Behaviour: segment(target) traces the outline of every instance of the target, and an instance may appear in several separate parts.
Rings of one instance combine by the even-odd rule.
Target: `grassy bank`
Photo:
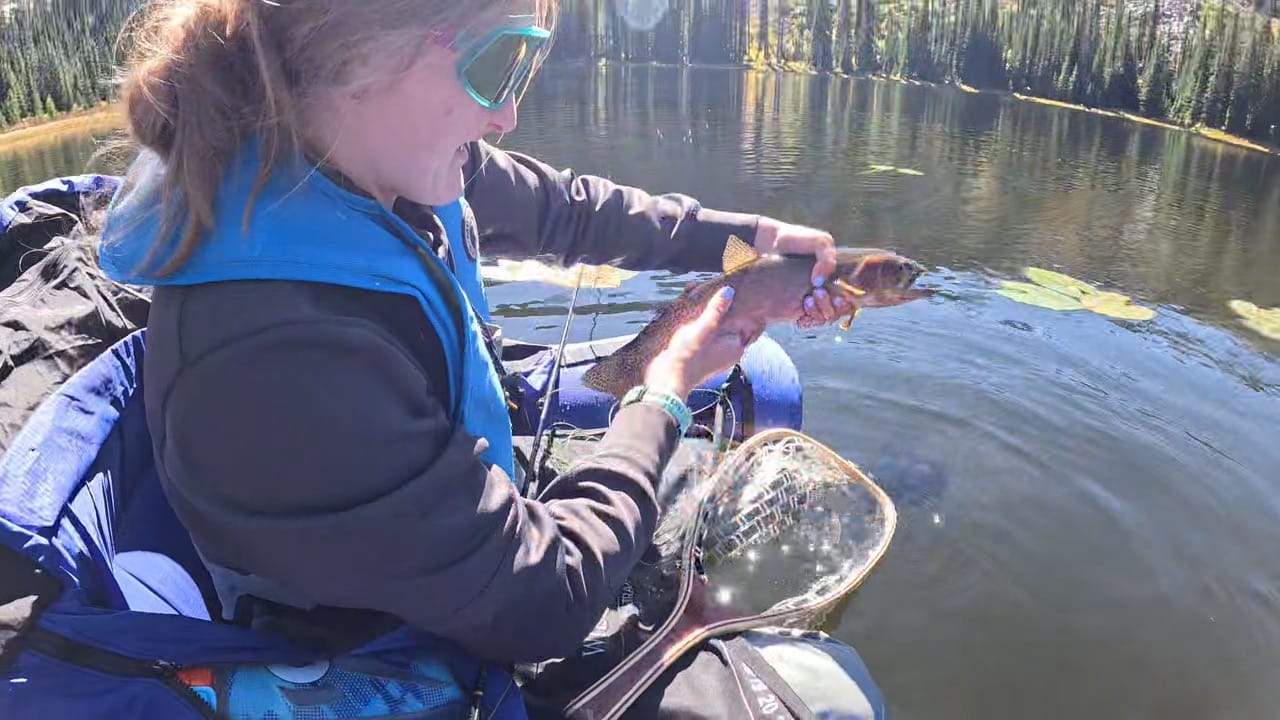
[[[1020,101],[1050,106],[1061,109],[1083,112],[1161,128],[1167,130],[1192,133],[1208,139],[1267,154],[1280,155],[1280,146],[1271,147],[1219,130],[1202,126],[1187,127],[1123,111],[1093,107],[1013,92],[1009,93],[997,91],[981,91],[959,84],[960,89],[972,93],[984,92],[1010,96]]]
[[[36,120],[26,120],[18,126],[7,129],[0,133],[0,151],[10,150],[25,146],[47,143],[61,136],[103,132],[108,132],[123,125],[123,119],[117,106],[113,104],[103,104],[90,109],[60,114],[52,119]]]
[[[1253,141],[1219,130],[1202,126],[1185,127],[1127,112],[1087,107],[1082,105],[1025,95],[1018,93],[1012,93],[1013,97],[1022,101],[1053,106],[1059,108],[1087,112],[1103,116],[1116,118],[1176,131],[1189,132],[1208,139],[1263,153],[1280,155],[1280,146],[1268,147]]]
[[[952,82],[935,82],[897,75],[850,73],[837,70],[825,74],[842,77],[867,77],[916,86],[951,87],[967,93],[997,95],[1031,103],[1118,119],[1172,131],[1192,133],[1204,138],[1265,154],[1280,155],[1280,145],[1268,145],[1202,125],[1188,127],[1121,110],[1101,108],[1015,92],[996,90],[979,90],[960,81]],[[820,73],[810,65],[796,60],[783,63],[752,63],[745,65],[747,69],[815,75]]]

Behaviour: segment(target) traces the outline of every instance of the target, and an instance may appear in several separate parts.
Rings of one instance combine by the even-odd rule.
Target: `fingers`
[[[677,329],[668,345],[674,344],[687,345],[691,347],[700,346],[712,336],[731,305],[734,291],[732,287],[720,288],[707,303],[700,314]]]
[[[796,321],[799,328],[806,329],[828,324],[848,315],[856,309],[858,295],[835,288],[831,291],[820,288],[815,290],[810,294],[805,296],[803,303],[803,311],[800,318]]]
[[[698,327],[698,334],[704,337],[707,332],[716,327],[727,312],[732,303],[734,292],[734,287],[724,287],[714,295],[695,322]]]
[[[728,310],[732,303],[733,298],[735,294],[735,289],[731,286],[726,286],[717,293],[709,304],[708,310],[704,312],[704,315],[710,315],[715,322],[721,319]]]
[[[830,235],[823,235],[814,249],[816,260],[812,275],[812,282],[815,287],[821,287],[829,275],[835,271],[837,257],[834,242]]]
[[[826,289],[818,288],[804,298],[804,308],[805,314],[811,316],[821,323],[829,322],[845,313],[849,300],[842,294],[837,294],[833,297]]]

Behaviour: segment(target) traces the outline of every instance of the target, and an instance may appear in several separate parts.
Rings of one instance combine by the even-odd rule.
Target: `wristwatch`
[[[639,385],[632,388],[625,394],[619,406],[624,407],[639,402],[643,402],[655,404],[667,411],[676,420],[681,437],[686,433],[692,422],[692,413],[686,403],[674,395],[664,392],[651,389],[643,385]]]

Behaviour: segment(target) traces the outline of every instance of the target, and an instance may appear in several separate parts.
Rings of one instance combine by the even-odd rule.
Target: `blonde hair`
[[[157,272],[167,275],[187,259],[212,225],[216,193],[227,164],[249,137],[262,140],[262,163],[255,188],[260,190],[277,158],[300,151],[311,102],[326,91],[354,89],[377,78],[355,76],[373,60],[409,67],[431,32],[466,29],[501,10],[508,0],[154,0],[133,17],[124,35],[132,48],[125,66],[121,93],[130,143],[155,152],[165,169],[161,204],[166,215],[162,239],[180,224],[184,227],[176,249]],[[551,29],[558,9],[558,0],[537,0],[538,23]]]

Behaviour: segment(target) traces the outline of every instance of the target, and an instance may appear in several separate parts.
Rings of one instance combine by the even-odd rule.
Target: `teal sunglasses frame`
[[[552,35],[547,29],[535,26],[525,27],[503,27],[495,29],[473,42],[468,43],[468,47],[457,63],[457,73],[459,81],[470,96],[484,108],[494,110],[502,107],[526,80],[540,52]],[[506,84],[507,90],[498,98],[491,100],[485,97],[475,89],[466,76],[466,72],[472,62],[482,54],[499,39],[509,35],[516,35],[534,40],[532,53],[516,67],[512,71],[512,76]]]

